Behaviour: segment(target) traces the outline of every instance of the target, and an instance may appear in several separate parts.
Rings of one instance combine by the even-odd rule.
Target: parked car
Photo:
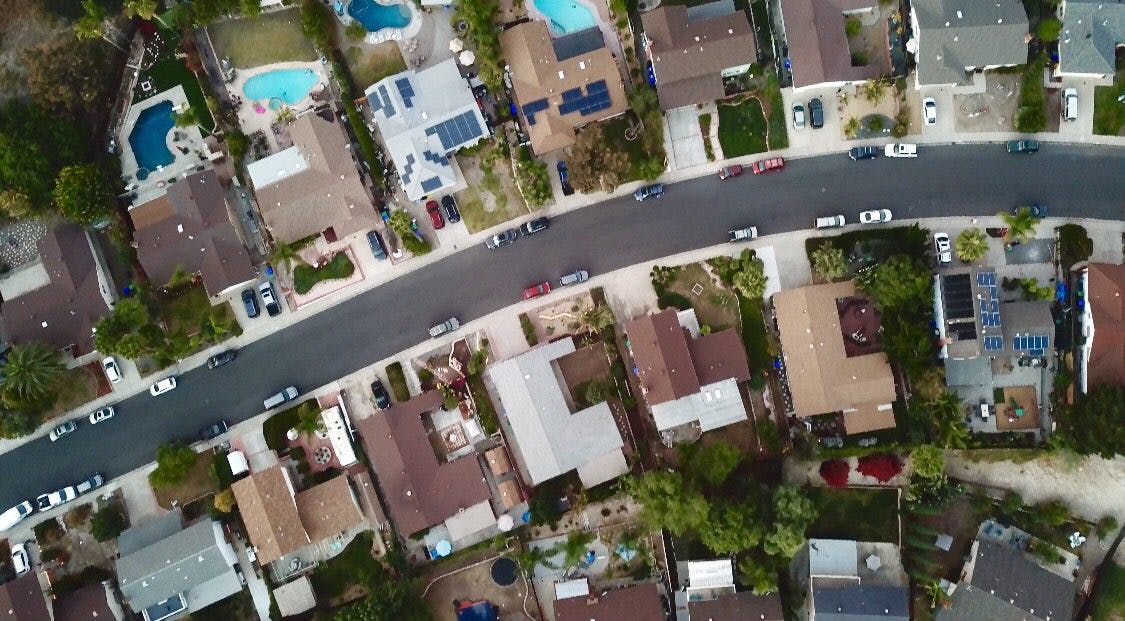
[[[31,570],[31,566],[29,554],[25,542],[16,543],[11,546],[11,559],[15,574],[17,576],[23,575]]]
[[[222,366],[234,360],[237,355],[235,350],[228,350],[215,354],[208,358],[207,363],[207,367],[210,369],[214,369]]]
[[[114,406],[107,406],[96,411],[90,414],[88,418],[90,424],[95,424],[106,421],[114,416],[116,412]]]
[[[376,406],[381,410],[390,407],[391,403],[389,394],[381,380],[375,379],[370,386]]]
[[[25,500],[6,510],[0,514],[0,532],[8,530],[20,522],[35,511],[35,507],[31,502]]]
[[[74,500],[77,496],[77,492],[74,486],[68,486],[59,490],[43,494],[36,498],[36,504],[39,511],[45,511]]]
[[[1039,218],[1043,218],[1047,216],[1048,212],[1047,206],[1039,204],[1031,204],[1017,207],[1012,210],[1013,215],[1018,215],[1022,209],[1028,209],[1032,216]]]
[[[816,218],[815,225],[816,229],[834,228],[841,227],[846,224],[845,215],[833,215],[835,216],[820,217]]]
[[[734,243],[754,240],[759,236],[756,227],[747,227],[743,228],[730,230],[728,233],[729,242]]]
[[[935,249],[935,253],[937,260],[940,264],[947,264],[952,262],[952,248],[949,235],[943,232],[933,234]]]
[[[851,148],[848,153],[850,158],[854,161],[874,159],[878,156],[878,148],[874,146],[860,146]]]
[[[426,211],[429,216],[434,229],[442,229],[445,225],[445,221],[441,213],[439,205],[437,201],[429,200],[426,205]]]
[[[892,217],[891,211],[888,209],[876,209],[874,210],[868,210],[861,212],[859,218],[861,224],[874,224],[883,223],[891,221]]]
[[[724,180],[741,175],[743,171],[743,166],[736,164],[734,165],[727,166],[719,170],[718,177],[720,180]]]
[[[208,441],[218,437],[224,433],[229,429],[227,422],[221,420],[198,431],[198,436],[201,441]]]
[[[96,473],[80,482],[75,485],[76,492],[80,495],[82,495],[104,485],[105,481],[104,476],[100,473]]]
[[[549,226],[549,219],[546,217],[540,217],[527,222],[518,228],[523,235],[528,236],[546,230]]]
[[[809,114],[812,128],[817,129],[822,128],[824,124],[823,104],[819,98],[813,98],[808,103]]]
[[[552,291],[549,282],[545,281],[525,288],[522,293],[522,299],[527,300],[546,295]]]
[[[559,177],[562,190],[564,195],[567,196],[574,194],[574,190],[569,181],[569,175],[567,166],[564,160],[559,160],[556,166]]]
[[[936,100],[931,97],[923,98],[922,104],[922,108],[924,123],[927,126],[932,126],[937,124],[937,113]]]
[[[271,281],[265,281],[259,287],[259,291],[268,315],[272,317],[278,316],[282,311],[281,307],[277,299]]]
[[[1006,148],[1008,153],[1038,153],[1040,146],[1039,140],[1025,139],[1020,139],[1018,140],[1011,140],[1006,143]]]
[[[784,168],[785,164],[784,158],[780,157],[776,157],[754,162],[752,165],[752,170],[754,174],[762,174],[770,172],[780,171]]]
[[[1062,115],[1064,121],[1075,121],[1078,117],[1078,107],[1079,101],[1077,89],[1073,88],[1064,88]]]
[[[461,217],[454,198],[452,195],[447,195],[442,197],[441,204],[448,222],[452,224],[460,221]]]
[[[664,184],[655,184],[638,188],[634,193],[635,201],[642,202],[650,198],[661,198],[664,192]]]
[[[77,427],[77,421],[71,420],[57,426],[50,431],[49,436],[50,440],[53,442],[75,431]]]
[[[243,302],[246,313],[249,318],[255,318],[259,316],[260,312],[256,294],[253,289],[248,288],[242,291],[241,297]]]
[[[452,317],[430,328],[429,333],[432,338],[436,338],[450,332],[454,331],[460,327],[460,322],[456,317]]]
[[[519,236],[519,231],[513,228],[494,235],[490,237],[486,240],[486,247],[490,249],[495,249],[513,243]]]
[[[579,269],[560,277],[560,286],[568,286],[581,283],[587,281],[589,278],[589,273],[585,270]]]
[[[108,380],[112,383],[118,383],[122,380],[123,376],[114,356],[108,356],[102,359],[102,366]]]
[[[277,393],[269,397],[263,401],[264,410],[270,410],[279,406],[284,403],[291,401],[297,398],[299,394],[298,389],[294,386],[290,386]]]
[[[793,125],[795,129],[803,129],[806,124],[804,107],[800,104],[795,104],[792,109]]]
[[[885,146],[885,156],[895,158],[913,158],[918,156],[917,144],[901,143],[893,143]]]
[[[385,244],[381,236],[375,230],[371,230],[366,235],[373,257],[379,260],[384,260],[387,258],[387,254]]]
[[[158,396],[171,391],[176,388],[177,384],[176,376],[169,376],[154,383],[150,388],[150,394],[153,396]]]

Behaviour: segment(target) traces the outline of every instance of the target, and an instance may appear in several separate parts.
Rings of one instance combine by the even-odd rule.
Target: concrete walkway
[[[240,536],[236,536],[233,543],[246,585],[252,597],[253,602],[260,621],[268,621],[270,618],[271,599],[269,586],[259,573],[259,568],[248,559],[248,543]]]

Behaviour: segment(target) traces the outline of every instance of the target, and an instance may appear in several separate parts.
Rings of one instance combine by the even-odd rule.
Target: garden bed
[[[341,251],[336,253],[329,261],[318,268],[305,263],[296,266],[293,270],[293,282],[296,293],[302,295],[306,294],[316,285],[321,282],[349,278],[355,271],[354,265],[346,252]]]

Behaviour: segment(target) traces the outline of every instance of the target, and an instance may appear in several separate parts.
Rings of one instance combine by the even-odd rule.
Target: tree
[[[244,157],[250,146],[248,137],[238,129],[231,129],[225,135],[226,143],[231,157],[236,160],[240,160]]]
[[[583,312],[580,318],[581,323],[592,332],[599,334],[615,324],[615,318],[612,311],[607,304],[601,303]]]
[[[1106,384],[1094,384],[1086,394],[1079,395],[1074,405],[1060,404],[1054,408],[1054,418],[1059,423],[1051,441],[1083,455],[1097,454],[1109,459],[1118,454],[1125,454],[1125,386]]]
[[[575,142],[570,148],[567,158],[571,184],[577,191],[584,193],[614,189],[629,172],[631,166],[628,155],[623,150],[617,149],[610,145],[600,124],[589,124],[579,132]]]
[[[854,139],[857,137],[860,126],[860,122],[858,118],[852,115],[847,121],[844,127],[844,132],[847,139]]]
[[[844,251],[832,243],[827,241],[818,245],[813,251],[811,255],[813,269],[819,277],[827,281],[836,281],[844,276],[848,268],[848,263]]]
[[[740,560],[738,565],[739,575],[738,582],[748,588],[756,595],[762,596],[774,593],[778,590],[778,573],[774,568],[751,555],[747,555]]]
[[[119,44],[108,36],[109,30],[106,24],[106,10],[92,0],[82,0],[81,4],[86,14],[75,22],[74,28],[76,37],[83,40],[101,39],[109,43],[122,52],[126,52]]]
[[[27,195],[17,189],[0,190],[0,217],[4,217],[12,219],[18,219],[25,218],[33,214],[35,210],[35,206]]]
[[[387,576],[368,585],[368,596],[358,603],[339,610],[332,618],[335,621],[431,621],[432,615],[415,582],[407,580],[394,580]]]
[[[244,16],[252,18],[258,17],[262,12],[261,0],[241,0],[241,9]]]
[[[1069,507],[1061,501],[1056,499],[1036,506],[1035,511],[1044,522],[1053,528],[1060,528],[1071,520]]]
[[[91,519],[90,530],[90,534],[94,536],[97,541],[104,542],[116,539],[125,529],[127,525],[125,517],[119,509],[113,505],[108,505],[94,513]]]
[[[305,435],[312,435],[323,429],[323,424],[319,412],[315,409],[305,409],[300,414],[294,428],[299,433]]]
[[[935,400],[927,404],[931,414],[930,419],[932,429],[931,438],[941,447],[954,449],[962,449],[967,447],[968,439],[968,431],[962,422],[962,403],[959,397],[950,391],[946,391]]]
[[[23,64],[27,69],[27,85],[33,99],[38,105],[55,116],[88,114],[91,108],[95,108],[106,99],[109,82],[106,75],[108,63],[106,48],[95,41],[61,38],[27,50],[22,55]]]
[[[764,264],[758,257],[754,257],[744,264],[742,269],[735,274],[732,279],[733,286],[738,293],[745,298],[752,301],[762,300],[768,281],[764,271]]]
[[[222,513],[227,514],[231,513],[236,505],[236,500],[232,489],[228,488],[216,494],[213,501],[213,504],[216,510]]]
[[[886,315],[891,310],[907,313],[929,303],[932,287],[930,272],[906,255],[895,255],[858,276],[858,283],[872,298],[878,308]]]
[[[984,232],[976,228],[972,228],[963,230],[956,238],[954,244],[956,253],[959,260],[966,263],[973,263],[984,257],[988,250],[988,242]]]
[[[801,533],[817,519],[818,511],[814,503],[801,488],[788,484],[784,484],[775,489],[773,493],[773,510],[775,522],[780,523],[793,524]]]
[[[517,184],[529,208],[535,209],[541,207],[553,199],[553,193],[546,164],[532,156],[530,149],[525,145],[519,148],[514,168]]]
[[[303,0],[300,11],[302,29],[306,37],[322,52],[328,52],[332,46],[332,38],[334,30],[334,19],[327,8],[316,0]]]
[[[1000,217],[1008,231],[1004,238],[1006,241],[1015,240],[1022,242],[1028,241],[1034,234],[1040,219],[1032,214],[1030,207],[1025,206],[1017,209],[1014,213],[1002,211],[997,214]]]
[[[1052,43],[1058,41],[1062,27],[1061,21],[1056,17],[1052,15],[1041,20],[1036,28],[1036,34],[1041,41],[1048,43]]]
[[[107,355],[119,355],[131,359],[136,359],[146,355],[150,355],[163,339],[163,331],[152,322],[148,309],[139,296],[135,296],[119,300],[112,311],[101,318],[95,326],[94,343],[95,349]]]
[[[906,492],[907,502],[911,505],[935,505],[944,504],[951,496],[954,489],[944,472],[945,460],[944,452],[939,448],[933,445],[925,444],[915,448],[910,455],[913,471]]]
[[[885,352],[889,358],[900,365],[907,374],[912,376],[923,369],[930,360],[933,348],[933,338],[926,324],[920,322],[912,316],[896,309],[883,312],[881,341]]]
[[[704,523],[700,525],[698,532],[701,542],[717,555],[735,554],[759,545],[765,536],[764,527],[756,507],[750,503],[741,503],[717,502],[711,506]]]
[[[640,518],[645,525],[654,529],[664,528],[675,535],[681,535],[705,521],[708,514],[708,503],[700,493],[688,487],[679,472],[651,471],[640,476],[623,479],[621,486],[623,492],[630,495],[641,505]]]
[[[431,249],[429,244],[415,236],[412,226],[412,219],[409,213],[403,210],[397,210],[391,213],[388,224],[396,234],[403,248],[415,255],[422,255],[428,253]]]
[[[794,557],[806,541],[803,530],[793,525],[778,523],[773,531],[764,536],[763,547],[764,551],[771,556],[787,559]]]
[[[345,35],[352,41],[359,41],[364,39],[368,31],[361,22],[352,20],[345,28]]]
[[[829,487],[836,488],[843,488],[847,486],[850,473],[850,466],[847,461],[840,459],[823,460],[819,469],[819,473],[821,477]]]
[[[157,468],[149,476],[150,483],[155,487],[168,487],[177,485],[185,481],[197,462],[199,456],[186,444],[175,442],[158,447],[156,456]]]
[[[199,123],[196,111],[192,106],[187,106],[182,112],[174,113],[174,122],[176,127],[188,127],[196,125]]]
[[[497,32],[494,21],[500,10],[498,0],[464,0],[456,3],[454,10],[454,23],[462,21],[468,26],[467,36],[475,49],[476,63],[479,77],[491,92],[503,92],[503,61]]]
[[[125,14],[131,17],[137,16],[146,21],[152,20],[158,8],[157,0],[124,0],[123,7]]]
[[[687,464],[686,471],[694,480],[705,485],[718,486],[725,482],[730,475],[741,462],[743,457],[743,453],[728,442],[721,440],[702,447],[687,444],[683,450]]]
[[[583,396],[587,404],[592,405],[606,401],[608,397],[610,388],[605,381],[593,380],[586,383],[586,387]]]
[[[87,141],[78,125],[69,118],[53,118],[40,106],[15,100],[0,105],[0,188],[19,192],[27,197],[37,211],[45,209],[50,201],[52,184],[61,169],[68,164],[86,160],[89,155]]]
[[[560,569],[550,561],[557,551],[557,546],[552,548],[543,548],[527,546],[526,549],[519,553],[515,560],[520,567],[525,576],[530,578],[533,574],[535,568],[541,565],[550,569]]]
[[[69,165],[60,171],[53,193],[53,198],[62,215],[73,222],[86,226],[92,225],[104,219],[110,215],[115,193],[102,172],[93,164]]]
[[[882,79],[874,78],[866,81],[862,86],[863,92],[863,97],[872,104],[877,105],[886,97],[886,83]]]
[[[0,384],[6,401],[29,403],[41,403],[49,406],[54,401],[60,380],[66,368],[59,351],[41,343],[29,343],[10,347],[3,368],[3,378]]]
[[[561,544],[560,549],[564,558],[564,569],[576,568],[588,552],[589,546],[595,539],[595,534],[584,531],[571,531],[564,542]]]

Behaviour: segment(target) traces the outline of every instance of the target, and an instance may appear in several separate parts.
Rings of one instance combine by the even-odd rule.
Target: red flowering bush
[[[846,461],[838,459],[833,459],[822,462],[819,471],[821,476],[830,487],[835,488],[843,488],[847,486],[850,469],[850,467]]]
[[[864,475],[872,477],[882,483],[886,483],[901,472],[903,468],[903,464],[895,455],[889,454],[874,454],[859,458],[857,467],[857,471]]]

